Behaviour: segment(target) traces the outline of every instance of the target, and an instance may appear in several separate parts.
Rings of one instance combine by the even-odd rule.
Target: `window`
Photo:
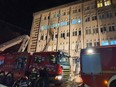
[[[78,12],[81,12],[81,9],[78,9]]]
[[[67,32],[67,37],[69,37],[70,33],[71,32]]]
[[[92,17],[93,22],[95,20],[97,20],[97,16],[96,15]]]
[[[61,22],[61,26],[63,26],[67,25],[67,22]]]
[[[54,40],[54,35],[52,35],[52,40]]]
[[[53,25],[52,23],[51,28],[54,28],[54,24]]]
[[[56,33],[55,38],[58,38],[58,34],[57,35]]]
[[[44,20],[46,20],[46,17],[44,17]]]
[[[92,47],[92,43],[90,42],[88,43],[86,43],[87,48],[88,47]]]
[[[107,31],[106,28],[107,27],[102,27],[100,28],[101,32],[102,33],[103,33]]]
[[[103,3],[102,0],[98,0],[97,2],[97,6],[98,8],[103,7]]]
[[[72,11],[74,12],[72,13],[77,13],[77,9],[76,9]]]
[[[91,33],[91,29],[86,29],[86,35],[92,34]]]
[[[73,19],[72,22],[72,24],[77,24],[77,20],[75,19]]]
[[[81,22],[81,18],[78,18],[77,21],[78,24],[82,23]]]
[[[89,22],[90,21],[90,17],[87,17],[85,20],[85,22]]]
[[[104,5],[107,6],[111,5],[111,0],[104,0]]]
[[[93,34],[99,33],[98,32],[98,28],[94,28],[96,29],[93,29]]]
[[[77,31],[73,31],[73,36],[77,36]]]
[[[107,39],[106,41],[102,41],[102,46],[110,45],[109,44],[108,40]]]
[[[94,42],[94,46],[100,46],[100,42]]]
[[[115,26],[109,26],[109,31],[112,32],[110,31],[115,31]]]
[[[61,33],[61,38],[64,38],[65,40],[65,33]]]
[[[43,40],[44,38],[44,36],[42,35],[40,40]]]
[[[81,30],[79,30],[79,35],[81,35]]]
[[[55,24],[56,28],[57,28],[61,25],[58,23]]]
[[[86,30],[86,35],[88,35],[88,30]]]
[[[45,40],[47,40],[47,36],[45,36]]]
[[[116,45],[116,40],[111,40],[110,43],[112,45]]]

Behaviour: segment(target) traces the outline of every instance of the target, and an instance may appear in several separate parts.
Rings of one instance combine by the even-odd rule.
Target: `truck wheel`
[[[34,86],[35,87],[45,87],[45,81],[43,79],[39,78],[35,81]]]
[[[5,82],[5,73],[4,72],[0,72],[0,84],[4,84]]]
[[[8,73],[6,76],[5,81],[7,86],[12,86],[14,82],[13,74],[12,73]]]
[[[110,84],[110,86],[108,87],[116,87],[116,80],[113,80]]]

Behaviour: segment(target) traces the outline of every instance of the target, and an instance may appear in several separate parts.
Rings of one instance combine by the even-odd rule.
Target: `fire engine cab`
[[[38,84],[38,78],[39,72],[38,74],[39,70],[41,70],[46,69],[49,77],[49,81],[55,84],[56,85],[60,85],[64,82],[62,81],[66,81],[68,78],[70,66],[69,61],[69,55],[66,53],[59,51],[57,52],[39,52],[31,54],[30,53],[22,52],[6,54],[1,54],[0,57],[0,84],[6,85],[9,86],[13,85],[15,81],[16,82],[19,81],[20,83],[19,78],[21,78],[26,77],[31,79],[34,78],[34,84],[33,82],[34,86],[32,87],[39,87],[37,86]],[[35,73],[36,71],[36,76],[34,77],[33,76],[32,74]]]
[[[90,87],[116,87],[116,46],[103,46],[99,47],[95,47],[83,49],[82,48],[80,56],[81,71],[81,75],[84,85],[82,86],[87,87],[85,86]]]

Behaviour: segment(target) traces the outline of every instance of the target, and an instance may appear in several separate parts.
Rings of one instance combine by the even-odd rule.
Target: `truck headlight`
[[[62,78],[62,76],[60,75],[58,76],[57,77],[56,75],[55,80],[61,80]]]

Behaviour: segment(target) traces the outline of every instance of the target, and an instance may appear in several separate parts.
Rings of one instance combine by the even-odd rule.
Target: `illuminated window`
[[[77,20],[75,19],[73,19],[72,22],[72,24],[77,24]]]
[[[77,21],[78,24],[82,23],[81,22],[81,18],[78,18]]]
[[[67,25],[67,22],[61,22],[61,26],[63,26]]]
[[[97,2],[97,6],[98,8],[103,7],[103,3],[102,0],[98,0]]]
[[[111,5],[111,0],[104,0],[104,5],[107,6]]]
[[[106,41],[102,41],[102,46],[110,45],[109,44],[108,40],[107,39]]]
[[[116,45],[116,40],[111,40],[110,43],[112,45]]]

